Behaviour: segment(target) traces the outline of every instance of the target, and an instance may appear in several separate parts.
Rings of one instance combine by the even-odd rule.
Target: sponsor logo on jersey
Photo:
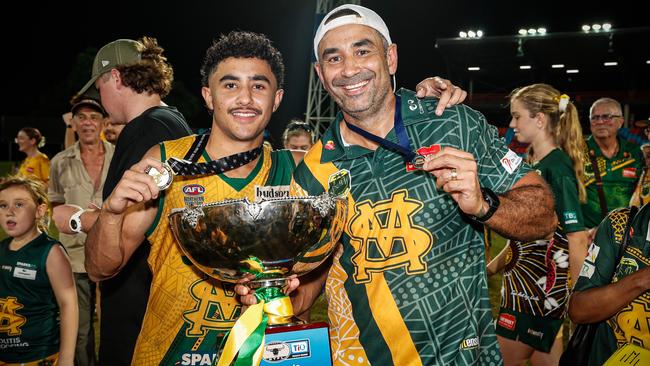
[[[255,186],[255,201],[261,201],[270,199],[289,198],[290,186]]]
[[[182,187],[183,197],[184,202],[186,207],[195,207],[203,204],[205,199],[204,195],[206,191],[205,187],[201,185],[197,184],[189,184]]]
[[[351,188],[351,179],[350,172],[344,169],[336,172],[332,174],[328,177],[328,191],[331,195],[340,197],[344,196],[348,194]]]
[[[577,215],[575,211],[566,211],[563,213],[564,219],[564,224],[566,225],[570,224],[574,224],[578,223],[577,219]]]
[[[510,314],[503,313],[499,315],[498,321],[498,325],[506,329],[510,330],[514,330],[515,328],[516,322],[516,318],[514,315]]]
[[[186,353],[181,355],[180,365],[193,366],[203,366],[201,365],[209,366],[215,364],[214,361],[216,361],[217,355],[216,353]]]
[[[335,149],[334,142],[332,140],[328,140],[326,144],[324,145],[324,149],[329,150],[333,150]]]
[[[637,168],[631,167],[629,168],[624,168],[623,171],[623,177],[628,178],[637,178],[636,169]]]
[[[503,158],[500,159],[500,162],[504,169],[511,175],[519,166],[522,162],[523,159],[513,151],[509,149]]]
[[[589,248],[588,253],[586,259],[587,260],[593,263],[595,263],[596,260],[599,254],[600,248],[599,246],[594,243],[592,243]]]
[[[201,185],[197,184],[190,184],[189,185],[185,185],[182,189],[184,194],[190,196],[194,196],[201,195],[205,193],[205,187]]]
[[[8,265],[2,265],[1,269],[6,271],[11,272],[13,268],[12,266]]]
[[[593,275],[595,271],[595,266],[592,264],[585,261],[581,269],[580,274],[581,277],[591,278]]]
[[[413,219],[417,212],[421,210],[423,206],[422,202],[409,198],[407,190],[403,189],[393,192],[390,199],[373,202],[366,200],[358,203],[349,211],[355,213],[349,221],[348,233],[351,233],[350,243],[355,253],[351,259],[355,268],[354,279],[355,283],[366,283],[371,282],[373,273],[381,273],[387,270],[395,270],[402,267],[409,276],[427,272],[428,264],[423,258],[428,254],[436,240],[426,228],[414,224]]]
[[[425,112],[420,100],[419,99],[415,100],[411,99],[408,99],[407,102],[408,107],[410,111],[414,111],[417,109],[419,109],[419,114],[424,114]],[[416,104],[417,102],[417,106]]]
[[[527,331],[528,334],[530,335],[538,338],[541,339],[543,338],[544,333],[540,331],[538,331],[528,328]]]
[[[468,338],[462,341],[460,346],[461,350],[466,350],[476,348],[480,345],[478,337],[471,337],[473,338]]]

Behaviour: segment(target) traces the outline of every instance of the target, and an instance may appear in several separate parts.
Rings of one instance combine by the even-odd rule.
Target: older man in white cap
[[[315,66],[321,81],[341,110],[335,121],[305,157],[294,173],[294,190],[316,195],[326,191],[336,194],[348,194],[350,207],[341,249],[336,255],[328,276],[323,275],[320,280],[303,284],[302,290],[307,304],[318,294],[326,277],[334,364],[339,365],[485,365],[502,363],[493,327],[486,282],[482,226],[486,225],[505,236],[523,240],[546,236],[556,227],[552,195],[540,177],[529,169],[514,152],[510,151],[481,114],[463,105],[448,107],[441,116],[436,115],[437,99],[417,99],[415,92],[404,89],[393,92],[390,81],[397,69],[397,49],[383,20],[372,10],[357,5],[342,5],[324,17],[315,35],[314,50],[318,61]]]

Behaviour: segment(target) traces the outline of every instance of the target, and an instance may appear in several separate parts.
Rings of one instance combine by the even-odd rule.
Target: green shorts
[[[500,308],[499,316],[496,321],[496,334],[506,338],[518,341],[530,346],[537,350],[548,353],[551,349],[557,334],[563,324],[563,320],[554,318],[535,316],[510,310],[511,309]]]

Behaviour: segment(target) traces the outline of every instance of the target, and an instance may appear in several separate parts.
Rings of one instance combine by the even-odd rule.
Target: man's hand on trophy
[[[248,287],[247,283],[254,279],[254,275],[248,275],[240,280],[239,279],[235,287],[235,292],[239,295],[239,299],[242,304],[246,306],[256,305],[258,302],[253,290]],[[286,278],[287,282],[282,291],[287,295],[297,289],[300,284],[300,280],[298,279],[297,275],[293,274]]]
[[[154,177],[147,173],[153,168],[157,169],[162,172],[162,163],[158,160],[150,158],[145,158],[127,170],[111,194],[103,204],[103,208],[107,211],[114,214],[121,214],[125,212],[127,208],[137,203],[149,201],[158,197],[159,189]]]

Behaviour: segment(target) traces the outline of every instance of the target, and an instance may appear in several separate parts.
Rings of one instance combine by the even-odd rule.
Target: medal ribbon
[[[209,162],[201,163],[196,162],[205,148],[209,138],[209,134],[204,134],[197,137],[189,152],[184,159],[173,157],[167,159],[167,162],[176,175],[184,176],[188,176],[212,174],[218,174],[238,168],[249,163],[257,158],[262,153],[263,145],[248,151],[235,154]]]
[[[387,149],[397,153],[404,157],[405,162],[412,162],[419,155],[413,151],[410,144],[401,115],[401,106],[400,97],[396,96],[396,102],[394,118],[394,129],[398,139],[399,144],[397,144],[384,138],[380,137],[349,123],[344,119],[347,127],[354,132],[374,142]]]
[[[249,307],[239,318],[231,330],[217,365],[222,366],[229,366],[234,359],[234,366],[260,365],[265,341],[265,331],[268,324],[284,324],[289,322],[294,314],[290,298],[277,287],[262,287],[255,290],[255,295],[258,300],[258,304]],[[258,278],[266,277],[271,273],[265,272],[259,259],[252,257],[245,263],[250,267],[241,271],[254,274]]]

